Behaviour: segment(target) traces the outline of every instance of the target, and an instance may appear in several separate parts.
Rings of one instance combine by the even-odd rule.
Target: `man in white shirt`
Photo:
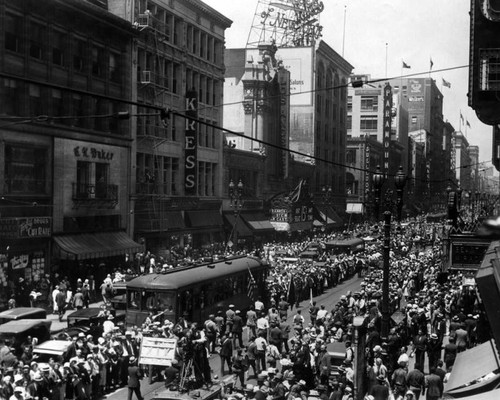
[[[264,338],[267,338],[267,335],[269,327],[269,321],[265,313],[261,313],[260,317],[258,318],[256,323],[257,325],[257,334],[259,335],[263,335]]]

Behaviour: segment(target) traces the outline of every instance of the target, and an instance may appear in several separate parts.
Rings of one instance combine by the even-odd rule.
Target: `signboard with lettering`
[[[51,237],[52,219],[51,217],[27,217],[23,218],[0,218],[0,237],[3,238],[21,239],[40,238],[46,238]]]
[[[280,94],[280,119],[279,123],[280,137],[280,143],[283,150],[281,151],[282,165],[282,176],[287,179],[288,176],[288,160],[289,158],[287,150],[289,146],[289,135],[290,117],[289,113],[290,107],[290,73],[284,69],[278,70],[278,78]]]
[[[370,190],[370,174],[369,172],[371,167],[370,160],[370,156],[371,150],[370,146],[367,142],[364,147],[365,151],[364,158],[364,184],[365,188],[364,193],[364,198],[365,202],[368,199]]]
[[[450,235],[450,269],[467,270],[477,270],[480,266],[486,252],[491,242],[491,241],[476,237],[469,237],[461,235]]]
[[[384,103],[383,110],[383,150],[384,154],[383,161],[383,170],[386,175],[389,170],[389,162],[390,144],[391,138],[392,110],[393,104],[392,93],[392,89],[389,83],[387,82],[384,88],[384,92],[383,99]]]
[[[186,101],[185,114],[188,118],[185,119],[185,157],[184,168],[185,176],[184,183],[186,195],[196,195],[197,191],[197,140],[196,121],[190,119],[188,117],[197,118],[197,96],[196,91],[188,91],[186,94]]]
[[[271,215],[270,222],[277,231],[290,231],[307,230],[312,228],[314,217],[313,209],[312,205],[304,204],[293,204],[290,209],[284,208],[275,208],[271,209]]]
[[[177,339],[149,337],[143,337],[141,344],[139,359],[139,364],[166,366],[175,358]]]

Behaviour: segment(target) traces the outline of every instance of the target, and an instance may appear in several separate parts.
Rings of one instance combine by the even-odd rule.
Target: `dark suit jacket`
[[[224,341],[221,344],[221,348],[219,354],[222,357],[228,357],[228,358],[232,357],[233,353],[233,347],[232,340],[228,337],[226,337]]]
[[[426,377],[426,380],[427,396],[435,396],[437,397],[442,396],[444,387],[443,388],[443,383],[441,379],[438,375],[434,374],[431,374]]]
[[[374,400],[387,400],[389,397],[389,388],[384,385],[377,384],[375,385],[374,385],[370,393],[374,398]]]
[[[128,387],[132,388],[139,387],[140,385],[140,380],[142,377],[142,373],[139,368],[138,366],[134,365],[128,367]]]

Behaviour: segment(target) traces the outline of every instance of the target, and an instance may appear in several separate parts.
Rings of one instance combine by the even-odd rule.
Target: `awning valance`
[[[105,232],[65,235],[63,236],[54,236],[54,240],[60,251],[60,257],[63,259],[73,259],[77,260],[88,259],[92,259],[122,255],[127,254],[131,254],[144,251],[144,246],[132,240],[125,232],[118,231],[116,232]]]
[[[254,231],[274,231],[274,228],[267,217],[262,213],[242,213],[241,216],[248,224]]]
[[[198,228],[205,228],[210,227],[215,228],[219,228],[223,226],[223,222],[222,217],[218,210],[197,210],[195,211],[187,211],[186,214],[191,227]]]
[[[252,237],[253,235],[252,231],[250,229],[246,224],[240,217],[236,218],[233,213],[224,213],[224,216],[227,221],[229,226],[231,230],[234,229],[235,223],[236,221],[236,230],[239,238],[240,237]]]
[[[457,354],[457,357],[453,366],[452,372],[448,381],[445,385],[445,392],[449,392],[459,388],[500,368],[500,361],[494,342],[490,340],[475,347]]]

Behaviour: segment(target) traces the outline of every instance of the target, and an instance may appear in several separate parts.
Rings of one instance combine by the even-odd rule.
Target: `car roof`
[[[98,317],[99,313],[103,312],[103,309],[96,307],[91,307],[89,308],[85,308],[75,311],[67,316],[69,317],[67,318],[73,318],[84,319]]]
[[[33,350],[34,353],[46,354],[61,355],[72,345],[72,341],[64,340],[48,340],[34,347]]]
[[[0,312],[0,319],[18,319],[23,317],[27,315],[31,315],[37,313],[42,313],[40,312],[46,313],[46,310],[42,308],[22,307],[17,307]]]
[[[45,319],[24,319],[22,320],[14,320],[0,325],[0,333],[10,333],[14,334],[21,333],[33,327],[40,325],[45,325],[50,328],[52,321]]]

